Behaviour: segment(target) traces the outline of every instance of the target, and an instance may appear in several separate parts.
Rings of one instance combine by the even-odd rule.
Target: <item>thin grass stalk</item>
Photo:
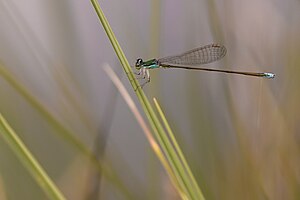
[[[133,74],[132,70],[123,52],[103,12],[100,7],[99,3],[95,0],[91,0],[91,2],[108,37],[115,51],[132,86],[135,91],[140,102],[143,108],[155,135],[169,162],[181,188],[186,194],[189,199],[200,199],[192,188],[189,188],[187,183],[188,179],[183,166],[182,166],[180,161],[177,156],[160,122],[143,91],[141,87]]]
[[[48,197],[49,199],[56,200],[64,200],[66,199],[60,191],[41,166],[28,149],[22,141],[7,122],[4,117],[0,114],[0,134],[5,140],[20,160],[21,162],[27,169],[30,172],[34,179],[37,183],[44,191]]]
[[[200,195],[201,199],[204,199],[203,193],[202,192],[198,185],[198,184],[189,166],[177,142],[173,132],[162,110],[159,104],[156,99],[155,97],[154,99],[153,99],[158,112],[161,118],[166,129],[170,139],[183,165],[186,170],[188,175],[190,179],[190,187],[193,187],[195,191],[197,191],[199,197]]]
[[[180,173],[179,173],[176,165],[174,165],[174,158],[171,154],[165,140],[162,139],[165,134],[163,129],[150,104],[141,87],[133,74],[132,70],[113,32],[97,1],[91,0],[91,2],[93,5],[101,23],[102,23],[104,29],[108,37],[111,42],[114,49],[132,86],[136,93],[138,98],[139,99],[144,110],[146,115],[159,143],[163,149],[166,154],[167,158],[178,181],[180,186],[184,192],[188,195],[190,193],[186,188],[186,184],[184,183]],[[191,194],[190,197],[189,199],[192,199]]]
[[[115,51],[132,86],[135,91],[140,102],[144,109],[145,113],[149,120],[151,126],[154,131],[155,135],[163,149],[166,154],[168,160],[171,165],[173,171],[182,189],[185,193],[189,192],[185,189],[186,187],[182,179],[180,174],[174,165],[174,160],[170,155],[167,145],[161,136],[164,131],[157,118],[148,100],[135,77],[129,64],[111,28],[108,23],[108,22],[97,1],[91,0],[91,1],[102,24]]]

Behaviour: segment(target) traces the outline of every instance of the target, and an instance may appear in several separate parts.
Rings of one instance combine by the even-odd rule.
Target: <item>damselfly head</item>
[[[139,57],[136,61],[135,66],[136,69],[140,69],[141,68],[143,64],[143,60],[140,58]]]

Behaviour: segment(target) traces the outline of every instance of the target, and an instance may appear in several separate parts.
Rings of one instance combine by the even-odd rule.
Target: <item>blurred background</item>
[[[220,43],[226,46],[227,54],[223,60],[206,67],[259,72],[272,72],[277,75],[273,80],[208,72],[165,69],[151,71],[152,81],[143,88],[149,99],[157,97],[172,127],[206,199],[300,199],[300,117],[300,78],[300,11],[300,0],[254,0],[250,1],[228,0],[187,0],[145,1],[133,0],[101,1],[100,4],[129,62],[134,65],[136,58],[149,59],[177,54],[209,43]],[[68,199],[179,199],[160,163],[154,155],[140,127],[102,68],[107,62],[121,78],[136,102],[138,102],[107,37],[89,1],[28,0],[24,1],[0,0],[0,96],[0,111]],[[48,199],[6,143],[0,139],[0,199]],[[69,138],[64,137],[64,132],[74,136],[97,156],[106,169],[100,173],[90,161]]]

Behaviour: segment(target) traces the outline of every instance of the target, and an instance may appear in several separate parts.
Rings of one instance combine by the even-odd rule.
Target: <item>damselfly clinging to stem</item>
[[[164,68],[173,68],[184,69],[197,70],[218,72],[244,75],[268,78],[274,78],[275,74],[271,73],[257,72],[253,72],[233,71],[229,70],[215,69],[199,67],[195,67],[193,66],[211,63],[220,59],[224,57],[226,53],[226,49],[225,46],[217,44],[210,44],[186,52],[179,55],[173,56],[157,59],[152,59],[147,61],[143,61],[140,57],[136,62],[135,67],[138,71],[137,75],[141,75],[143,79],[147,78],[146,82],[142,84],[142,88],[146,83],[150,82],[150,78],[149,69]]]

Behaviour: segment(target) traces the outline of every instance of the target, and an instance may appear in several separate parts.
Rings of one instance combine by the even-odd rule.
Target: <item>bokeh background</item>
[[[227,47],[227,56],[221,61],[206,66],[217,68],[250,71],[275,72],[276,78],[272,80],[215,73],[165,69],[151,71],[152,81],[143,89],[150,99],[157,97],[171,125],[203,192],[206,199],[300,199],[300,118],[300,78],[300,0],[254,0],[250,1],[228,0],[175,0],[157,1],[124,0],[104,1],[100,3],[125,54],[132,65],[139,56],[145,59],[172,55],[210,43],[221,43]],[[33,0],[22,1],[12,0],[0,0],[0,59],[1,63],[0,86],[0,111],[65,195],[69,199],[179,199],[163,169],[151,150],[140,127],[102,68],[106,62],[115,70],[137,103],[137,100],[108,39],[89,1]],[[48,199],[2,138],[0,144],[0,199]],[[45,112],[49,114],[75,137],[96,154],[109,171],[98,173],[85,155],[66,138],[62,137],[61,130]],[[16,87],[14,83],[21,85],[22,89]],[[24,90],[32,96],[24,95]]]

